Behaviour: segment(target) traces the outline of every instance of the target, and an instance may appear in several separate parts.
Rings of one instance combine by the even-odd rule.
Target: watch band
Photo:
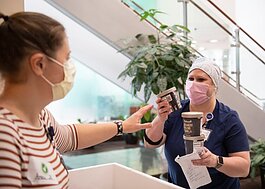
[[[144,138],[146,142],[152,145],[158,145],[162,142],[163,138],[163,134],[162,136],[159,140],[154,142],[155,141],[153,141],[147,136],[146,131],[147,130],[144,130]]]
[[[123,128],[122,121],[114,121],[114,122],[117,126],[117,132],[116,136],[119,136],[123,134]]]
[[[221,156],[217,156],[217,165],[213,168],[218,169],[222,166],[223,166],[224,162],[223,161],[223,157]]]

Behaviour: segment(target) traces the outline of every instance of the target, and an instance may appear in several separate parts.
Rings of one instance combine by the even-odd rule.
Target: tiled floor
[[[65,153],[63,157],[67,166],[70,169],[85,167],[102,164],[115,162],[126,166],[145,173],[151,175],[158,177],[163,173],[167,172],[166,160],[164,159],[163,150],[162,148],[156,149],[147,149],[141,146],[137,145],[129,145],[122,141],[111,141],[103,143],[92,148],[89,148],[72,152]],[[249,178],[245,179],[241,179],[241,189],[261,189],[260,179],[259,177],[252,179]]]

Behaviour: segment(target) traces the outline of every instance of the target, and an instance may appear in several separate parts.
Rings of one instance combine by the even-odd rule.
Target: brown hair
[[[20,72],[22,61],[28,56],[35,52],[42,52],[49,56],[54,57],[55,53],[63,43],[65,29],[60,23],[53,19],[45,15],[39,13],[29,12],[20,12],[10,16],[6,16],[0,12],[0,17],[5,21],[0,24],[0,71],[3,77],[9,77]]]

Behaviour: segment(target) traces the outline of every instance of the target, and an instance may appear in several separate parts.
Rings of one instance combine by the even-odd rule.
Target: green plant
[[[136,43],[132,44],[121,50],[121,52],[126,52],[132,55],[132,59],[128,64],[123,72],[121,72],[118,78],[125,78],[128,76],[133,78],[131,82],[132,92],[135,97],[140,90],[144,84],[144,93],[145,103],[149,100],[152,93],[157,94],[171,87],[175,86],[182,97],[184,94],[184,86],[188,71],[193,59],[195,56],[189,47],[190,42],[185,33],[190,32],[186,27],[178,25],[169,26],[164,24],[161,24],[156,35],[153,34],[149,35],[139,34],[135,36]],[[154,18],[156,14],[161,12],[151,8],[149,11],[145,11],[141,16],[141,20],[145,20],[149,17]]]
[[[250,175],[252,178],[256,176],[256,171],[259,166],[265,165],[265,140],[260,139],[255,142],[255,143],[250,146],[251,160],[251,171]]]

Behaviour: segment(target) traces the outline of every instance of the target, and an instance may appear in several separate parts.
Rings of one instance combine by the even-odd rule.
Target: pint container
[[[184,127],[184,136],[190,137],[195,136],[200,136],[201,132],[201,118],[203,117],[203,113],[201,112],[183,112],[181,115],[183,119]]]
[[[166,90],[158,94],[157,96],[163,100],[167,100],[171,107],[173,111],[180,109],[183,106],[181,106],[179,94],[177,92],[175,87],[173,87],[171,88]]]
[[[186,137],[185,135],[183,136],[185,145],[185,150],[186,154],[189,154],[194,152],[195,151],[200,154],[203,150],[204,146],[204,137],[205,139],[204,135],[192,137]]]

